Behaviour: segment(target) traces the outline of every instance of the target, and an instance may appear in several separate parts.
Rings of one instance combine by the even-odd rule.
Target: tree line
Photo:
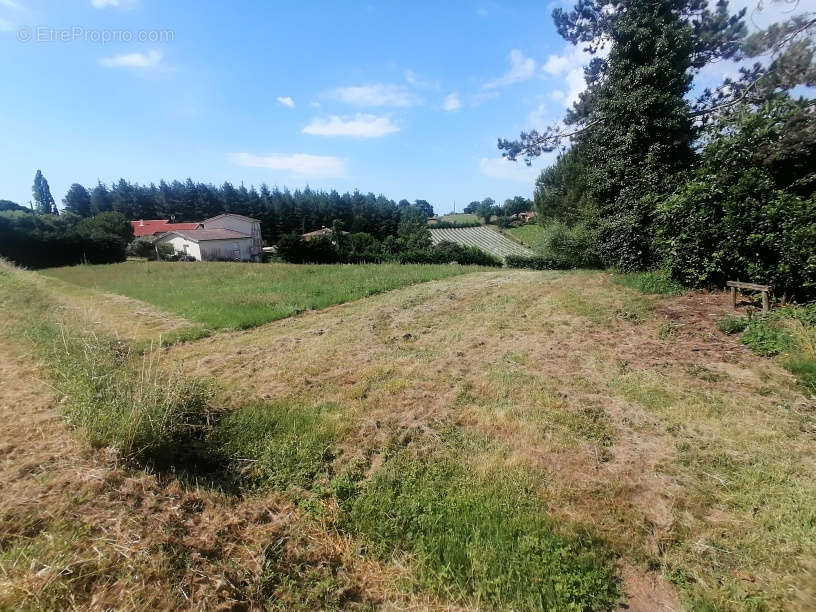
[[[791,95],[794,87],[816,85],[815,13],[796,15],[748,36],[744,9],[732,15],[725,0],[712,4],[704,0],[579,0],[572,9],[554,9],[553,16],[558,32],[568,41],[596,54],[585,70],[586,89],[560,124],[540,131],[523,132],[517,140],[499,140],[499,147],[510,160],[522,158],[528,162],[542,153],[562,149],[557,162],[542,173],[536,184],[535,205],[552,238],[550,249],[565,257],[573,253],[625,271],[664,268],[676,279],[693,286],[717,285],[735,279],[774,284],[778,294],[808,299],[816,296],[816,100]],[[742,68],[738,78],[729,78],[692,100],[690,94],[695,76],[708,65],[726,60],[755,62]]]
[[[300,234],[341,222],[349,231],[369,233],[379,239],[396,234],[403,211],[410,208],[429,218],[435,213],[428,200],[418,199],[413,202],[403,199],[397,202],[384,196],[356,191],[341,194],[336,191],[314,190],[308,187],[292,191],[263,184],[259,187],[235,186],[228,182],[218,186],[208,183],[175,180],[143,185],[123,178],[109,185],[99,182],[91,189],[77,183],[71,185],[62,201],[63,211],[83,217],[91,217],[103,212],[118,212],[130,220],[149,219],[171,219],[177,222],[195,222],[226,212],[249,216],[260,220],[264,240],[273,245],[284,235],[295,233]],[[33,188],[34,207],[41,214],[59,214],[46,179],[38,169]]]

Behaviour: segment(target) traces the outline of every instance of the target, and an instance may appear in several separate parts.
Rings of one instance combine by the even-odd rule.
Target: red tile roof
[[[200,224],[196,222],[190,223],[172,223],[166,219],[153,219],[149,220],[144,220],[130,221],[133,228],[135,237],[149,236],[168,232],[174,230],[195,230]]]
[[[248,239],[252,237],[250,235],[232,230],[226,229],[196,229],[184,230],[174,229],[166,233],[175,234],[196,242],[210,240]]]

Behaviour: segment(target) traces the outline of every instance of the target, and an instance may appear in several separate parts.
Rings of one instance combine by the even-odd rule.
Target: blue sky
[[[552,159],[542,159],[533,169],[501,160],[495,141],[560,118],[582,87],[581,68],[587,57],[557,36],[550,15],[556,2],[251,2],[131,0],[0,0],[0,78],[3,84],[0,117],[0,197],[27,204],[35,171],[42,168],[59,203],[73,181],[89,186],[122,178],[145,183],[173,179],[270,185],[371,191],[395,199],[428,199],[439,213],[488,196],[498,200],[532,193],[534,175]],[[726,68],[718,67],[706,76],[716,82]]]

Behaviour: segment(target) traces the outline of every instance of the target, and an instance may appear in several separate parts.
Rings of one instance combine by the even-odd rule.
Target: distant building
[[[236,231],[246,235],[252,239],[251,250],[251,259],[255,261],[260,261],[262,255],[263,243],[261,231],[261,224],[259,220],[241,215],[230,213],[225,213],[205,220],[200,224],[202,229],[226,229]]]
[[[300,235],[305,240],[309,240],[320,237],[325,236],[332,236],[333,230],[324,226],[320,229]],[[341,234],[345,235],[349,233],[345,231],[341,231]]]
[[[155,242],[171,244],[177,254],[183,254],[198,260],[261,261],[263,250],[260,221],[243,215],[226,213],[195,223],[176,224],[164,223],[164,231],[155,237]],[[144,224],[140,228],[150,228],[151,221],[132,222],[132,224]],[[153,227],[161,226],[157,221]]]
[[[529,211],[527,212],[522,212],[518,214],[518,219],[526,222],[531,220],[535,218],[538,214],[534,211]]]
[[[201,261],[216,260],[249,261],[253,259],[252,249],[253,245],[252,237],[243,233],[227,229],[194,229],[190,230],[173,230],[164,234],[156,239],[157,244],[167,243],[173,246],[176,253],[188,256]]]

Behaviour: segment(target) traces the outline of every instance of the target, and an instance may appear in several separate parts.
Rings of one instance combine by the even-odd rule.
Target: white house
[[[173,230],[162,235],[156,239],[156,244],[168,243],[173,246],[177,254],[184,254],[201,261],[214,260],[228,260],[249,261],[253,259],[253,236],[229,229],[194,229],[192,230]]]
[[[261,228],[259,220],[241,215],[230,213],[224,213],[205,220],[200,223],[200,227],[207,230],[212,229],[222,229],[235,231],[251,237],[252,241],[251,248],[251,255],[250,259],[257,260],[261,259],[263,244],[261,233]]]
[[[184,254],[199,260],[221,260],[260,261],[262,257],[263,245],[259,220],[236,214],[225,213],[195,224],[193,229],[174,227],[169,228],[154,241],[158,244],[163,243],[171,244],[177,254]]]

